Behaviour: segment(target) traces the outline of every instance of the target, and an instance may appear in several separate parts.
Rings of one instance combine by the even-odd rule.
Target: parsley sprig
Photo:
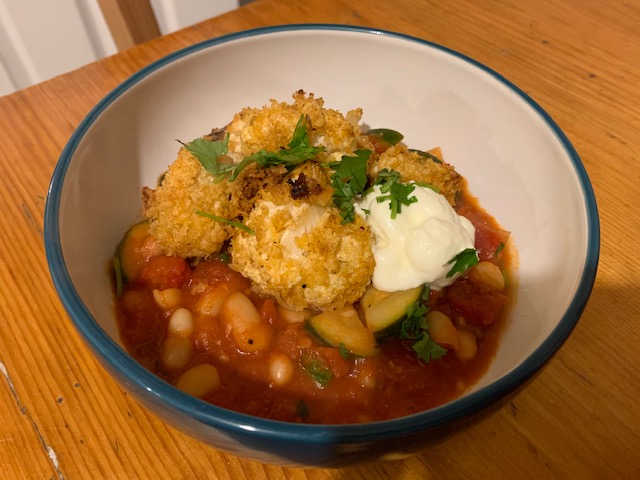
[[[462,274],[468,269],[477,264],[478,264],[478,257],[476,249],[472,248],[467,248],[459,253],[455,256],[445,265],[449,265],[453,263],[453,265],[449,272],[447,273],[446,277],[449,278],[453,276],[457,273]]]
[[[333,199],[334,203],[339,210],[342,217],[342,224],[353,222],[355,219],[355,209],[353,201],[365,192],[367,183],[366,166],[367,161],[372,152],[369,150],[356,150],[353,156],[343,155],[341,161],[329,163],[328,166],[334,170],[331,176],[331,184],[334,189]]]
[[[226,178],[233,182],[243,170],[252,163],[256,163],[263,168],[279,165],[283,165],[287,168],[291,168],[313,158],[319,153],[325,151],[324,146],[315,147],[310,144],[305,119],[305,115],[301,115],[293,132],[292,138],[287,147],[274,152],[262,150],[245,157],[239,164],[231,164],[219,162],[220,157],[228,153],[229,134],[221,141],[210,141],[199,138],[183,146],[196,157],[206,170],[214,176],[216,183]]]
[[[426,286],[419,299],[408,307],[405,320],[402,323],[399,335],[401,339],[413,340],[412,348],[416,353],[418,357],[426,363],[440,358],[446,354],[447,350],[435,343],[428,333],[428,323],[425,317],[430,308],[426,305],[431,290]]]
[[[222,141],[209,141],[202,138],[198,138],[188,143],[183,145],[201,164],[207,172],[214,176],[216,183],[227,177],[234,168],[234,165],[229,163],[222,163],[218,161],[220,157],[228,153],[228,147],[229,135],[228,133]]]
[[[229,225],[233,227],[238,228],[246,232],[251,235],[255,235],[255,231],[249,227],[240,222],[235,221],[222,217],[198,210],[196,210],[195,213],[200,216],[222,223]]]
[[[400,213],[403,205],[407,206],[413,203],[417,202],[417,198],[411,195],[415,189],[415,185],[400,183],[400,173],[394,170],[384,169],[379,172],[374,185],[380,185],[380,191],[381,195],[375,199],[379,203],[389,201],[389,207],[391,211],[391,218],[395,219],[398,213]]]
[[[302,365],[303,368],[320,387],[326,387],[333,377],[333,373],[327,364],[323,361],[317,358],[307,357],[303,358]]]

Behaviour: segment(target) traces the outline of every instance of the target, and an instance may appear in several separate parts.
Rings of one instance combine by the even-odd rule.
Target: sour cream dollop
[[[448,263],[463,250],[474,247],[475,229],[470,221],[464,217],[458,215],[443,196],[426,187],[416,185],[411,195],[416,197],[418,201],[408,205],[402,205],[401,212],[392,219],[388,200],[378,203],[377,199],[381,194],[379,186],[374,187],[373,191],[363,197],[356,205],[357,212],[364,217],[369,224],[374,234],[373,254],[376,263],[372,280],[373,285],[376,289],[389,292],[405,290],[426,284],[436,291],[452,284],[459,274],[446,278],[453,265]]]

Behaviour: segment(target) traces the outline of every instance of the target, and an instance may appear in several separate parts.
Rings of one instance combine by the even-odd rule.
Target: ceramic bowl
[[[224,451],[274,464],[333,467],[382,458],[397,458],[426,448],[446,427],[499,401],[538,371],[566,339],[578,321],[592,289],[599,253],[599,225],[595,200],[587,174],[573,146],[547,113],[520,89],[495,72],[473,60],[441,46],[396,33],[335,25],[291,25],[247,31],[212,39],[167,56],[130,77],[96,105],[72,135],[53,174],[46,208],[45,241],[51,276],[69,316],[89,348],[107,371],[145,406],[174,427]],[[447,158],[468,181],[470,190],[512,235],[519,257],[517,300],[496,357],[485,376],[465,396],[432,410],[394,420],[357,425],[306,425],[269,421],[218,408],[178,391],[135,362],[121,346],[114,318],[111,288],[105,267],[124,231],[141,217],[140,188],[154,183],[176,156],[176,139],[192,139],[227,123],[243,106],[263,106],[271,97],[286,102],[298,88],[325,98],[326,106],[343,111],[362,106],[365,123],[402,131],[409,146],[426,149],[440,144]]]

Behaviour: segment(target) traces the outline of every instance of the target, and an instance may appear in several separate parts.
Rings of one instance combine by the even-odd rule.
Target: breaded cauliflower
[[[228,219],[231,209],[229,182],[214,183],[214,178],[202,166],[185,148],[181,148],[177,158],[166,173],[160,186],[153,190],[147,188],[143,189],[144,214],[150,221],[150,233],[163,247],[168,254],[183,257],[206,257],[219,252],[225,241],[229,238],[231,231],[229,226],[195,213],[200,211]]]
[[[425,182],[439,189],[440,193],[446,198],[451,205],[455,204],[455,195],[463,189],[463,178],[452,166],[444,162],[438,163],[429,158],[425,158],[417,152],[408,150],[407,145],[399,144],[388,149],[370,162],[368,166],[368,176],[373,180],[382,169],[394,170],[400,173],[402,182]],[[432,152],[436,157],[441,158],[440,150],[435,148]]]
[[[315,98],[313,94],[308,94],[301,90],[293,94],[294,103],[281,103],[271,99],[271,104],[259,109],[246,108],[236,114],[232,122],[225,128],[229,136],[229,154],[238,162],[244,157],[262,150],[275,151],[286,147],[291,140],[293,132],[301,115],[306,115],[307,131],[310,142],[313,146],[323,145],[329,154],[333,154],[337,161],[343,153],[351,154],[358,146],[358,141],[361,136],[359,124],[363,112],[359,108],[348,112],[346,117],[336,110],[324,108],[323,98]]]
[[[372,238],[369,226],[358,215],[355,222],[342,225],[342,218],[338,210],[332,206],[327,207],[331,190],[322,168],[313,162],[308,162],[292,172],[288,179],[276,188],[261,193],[255,207],[245,221],[246,225],[254,231],[255,235],[239,230],[233,235],[230,266],[252,280],[257,290],[261,293],[274,296],[280,303],[295,309],[307,308],[321,310],[340,307],[358,300],[370,281],[375,264],[372,252]]]

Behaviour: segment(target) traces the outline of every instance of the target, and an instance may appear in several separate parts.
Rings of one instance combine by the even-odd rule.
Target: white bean
[[[427,313],[426,318],[429,327],[428,332],[433,341],[444,348],[457,350],[459,345],[459,334],[449,317],[440,311],[432,310]]]
[[[303,322],[313,314],[310,310],[305,309],[300,311],[290,309],[281,305],[278,305],[278,316],[288,323],[299,323]]]
[[[245,352],[253,352],[263,350],[270,346],[273,338],[273,330],[269,324],[262,322],[260,314],[251,300],[243,292],[235,292],[226,297],[221,308],[221,318],[230,330],[231,335],[239,349]]]
[[[476,337],[473,333],[468,330],[464,329],[458,329],[459,339],[459,346],[455,353],[456,357],[461,361],[465,361],[473,359],[477,354],[477,341]]]
[[[170,369],[177,370],[185,367],[189,362],[193,356],[193,345],[190,339],[184,337],[172,336],[168,336],[163,343],[163,349],[162,356],[165,366]]]
[[[172,308],[180,304],[181,300],[181,293],[180,289],[176,288],[171,288],[163,290],[153,289],[153,296],[156,303],[161,309],[167,310]]]
[[[183,337],[188,337],[192,334],[194,326],[193,316],[190,310],[183,308],[177,308],[172,314],[169,320],[168,327],[168,334]]]
[[[221,383],[218,372],[215,366],[208,364],[201,364],[186,371],[180,376],[175,386],[184,392],[199,398],[204,398],[220,387]]]
[[[200,313],[204,315],[216,316],[220,315],[222,304],[226,297],[230,294],[228,286],[224,284],[219,284],[209,289],[198,301],[195,309]]]
[[[283,386],[287,384],[293,379],[294,367],[292,360],[286,355],[280,352],[271,353],[268,359],[268,363],[270,378],[274,385],[279,386]]]
[[[505,281],[502,272],[498,266],[488,261],[484,261],[479,263],[474,267],[469,270],[469,279],[472,283],[485,286],[490,290],[497,291],[502,291],[505,287]]]

